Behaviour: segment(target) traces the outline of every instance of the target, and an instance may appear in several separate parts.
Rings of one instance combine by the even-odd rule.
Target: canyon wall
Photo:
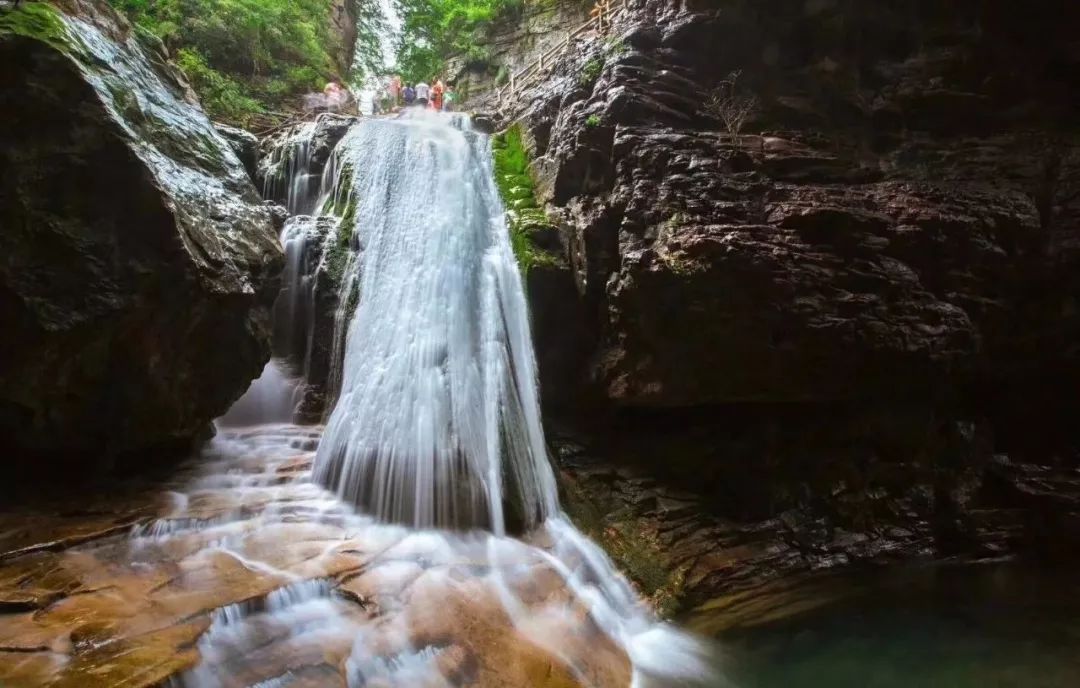
[[[930,552],[996,552],[1039,540],[1044,552],[1066,550],[1059,538],[1077,526],[1077,444],[1069,420],[1076,414],[1080,195],[1077,9],[1060,2],[1023,6],[1007,2],[860,2],[837,0],[686,2],[632,0],[610,33],[579,45],[506,114],[526,131],[538,196],[557,225],[573,291],[530,289],[534,312],[560,315],[535,319],[538,357],[577,363],[541,375],[575,391],[571,408],[550,409],[613,462],[645,471],[647,483],[691,491],[695,512],[743,523],[785,518],[774,532],[804,559],[827,548],[858,530],[858,550],[879,556],[865,538],[889,551]],[[736,104],[752,97],[758,104],[736,137],[710,103],[718,93]],[[630,502],[659,503],[613,478]],[[584,487],[597,467],[567,474]],[[567,322],[584,323],[572,340],[560,336]],[[704,543],[694,562],[718,543],[689,527]],[[553,357],[546,341],[566,349]]]

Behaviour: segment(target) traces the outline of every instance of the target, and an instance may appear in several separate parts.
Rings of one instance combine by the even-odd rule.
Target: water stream
[[[329,241],[356,249],[343,266],[343,290],[359,289],[359,302],[348,321],[340,395],[325,428],[291,425],[276,400],[290,398],[297,384],[274,363],[222,422],[223,429],[177,492],[175,512],[136,533],[134,548],[144,562],[177,547],[211,558],[224,555],[274,581],[270,591],[215,610],[210,628],[199,640],[200,664],[177,681],[188,687],[298,685],[326,668],[311,659],[320,653],[337,653],[348,685],[443,686],[472,682],[525,686],[531,679],[490,678],[506,660],[525,671],[529,660],[503,656],[518,643],[555,660],[581,685],[669,685],[720,680],[710,672],[708,652],[697,640],[657,621],[608,559],[562,515],[542,430],[527,306],[491,170],[489,141],[463,117],[422,113],[403,118],[360,122],[337,145],[318,206],[350,206]],[[306,317],[302,244],[297,236],[283,236],[290,257],[285,292],[287,317]],[[291,207],[304,209],[311,183],[289,182]],[[285,553],[300,544],[317,550],[298,568]],[[268,648],[295,661],[256,660]],[[465,673],[455,653],[476,654]],[[622,679],[618,656],[630,658]]]

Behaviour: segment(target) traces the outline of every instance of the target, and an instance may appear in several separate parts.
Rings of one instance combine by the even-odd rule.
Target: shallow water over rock
[[[377,524],[361,516],[310,481],[310,468],[322,428],[269,425],[222,431],[189,467],[162,485],[111,495],[64,499],[63,503],[7,515],[0,524],[0,684],[7,686],[153,686],[168,680],[173,686],[579,686],[667,685],[648,672],[706,674],[699,648],[634,607],[633,594],[612,591],[625,583],[596,568],[595,553],[573,538],[569,525],[553,520],[526,542],[479,533],[450,534]]]

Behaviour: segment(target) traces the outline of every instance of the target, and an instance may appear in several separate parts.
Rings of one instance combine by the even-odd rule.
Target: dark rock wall
[[[5,448],[80,461],[182,444],[199,434],[241,394],[269,357],[270,311],[282,260],[272,220],[237,157],[190,98],[190,91],[160,55],[140,45],[125,22],[103,2],[69,3],[81,18],[66,17],[46,3],[29,3],[0,15],[0,107],[9,117],[0,133],[0,226],[0,332],[0,442]]]
[[[538,192],[560,224],[577,297],[546,304],[544,292],[530,292],[534,310],[584,314],[586,325],[572,345],[590,361],[575,384],[597,418],[616,418],[613,437],[683,439],[634,453],[657,473],[715,496],[713,506],[731,516],[760,517],[815,503],[847,524],[870,526],[904,512],[905,494],[928,494],[920,513],[943,522],[990,502],[983,489],[993,451],[1043,464],[1075,467],[1077,452],[1069,418],[1075,417],[1080,323],[1076,313],[1080,168],[1078,7],[1071,3],[795,1],[688,3],[635,0],[613,35],[563,63],[546,82],[526,95],[522,120],[530,134]],[[737,87],[761,102],[736,143],[704,105],[721,78],[741,69]],[[556,340],[536,322],[540,361],[556,358],[543,343]],[[883,513],[863,505],[877,494],[888,504]],[[844,515],[844,502],[861,503]]]
[[[331,15],[331,34],[337,44],[332,52],[339,73],[343,76],[347,75],[353,63],[357,37],[358,3],[372,0],[333,0],[330,7]]]

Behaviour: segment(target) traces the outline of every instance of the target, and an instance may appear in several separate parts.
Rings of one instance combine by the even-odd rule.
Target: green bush
[[[601,122],[601,118],[595,114],[591,114],[586,120],[585,124],[589,127],[596,127],[600,126]]]
[[[596,81],[600,75],[604,65],[604,61],[599,58],[592,58],[584,65],[579,76],[579,83],[584,86],[590,85]]]
[[[183,70],[202,99],[205,109],[214,118],[245,124],[253,115],[263,111],[263,106],[255,99],[247,95],[245,87],[234,79],[211,68],[196,50],[184,48],[176,53],[176,64]]]

